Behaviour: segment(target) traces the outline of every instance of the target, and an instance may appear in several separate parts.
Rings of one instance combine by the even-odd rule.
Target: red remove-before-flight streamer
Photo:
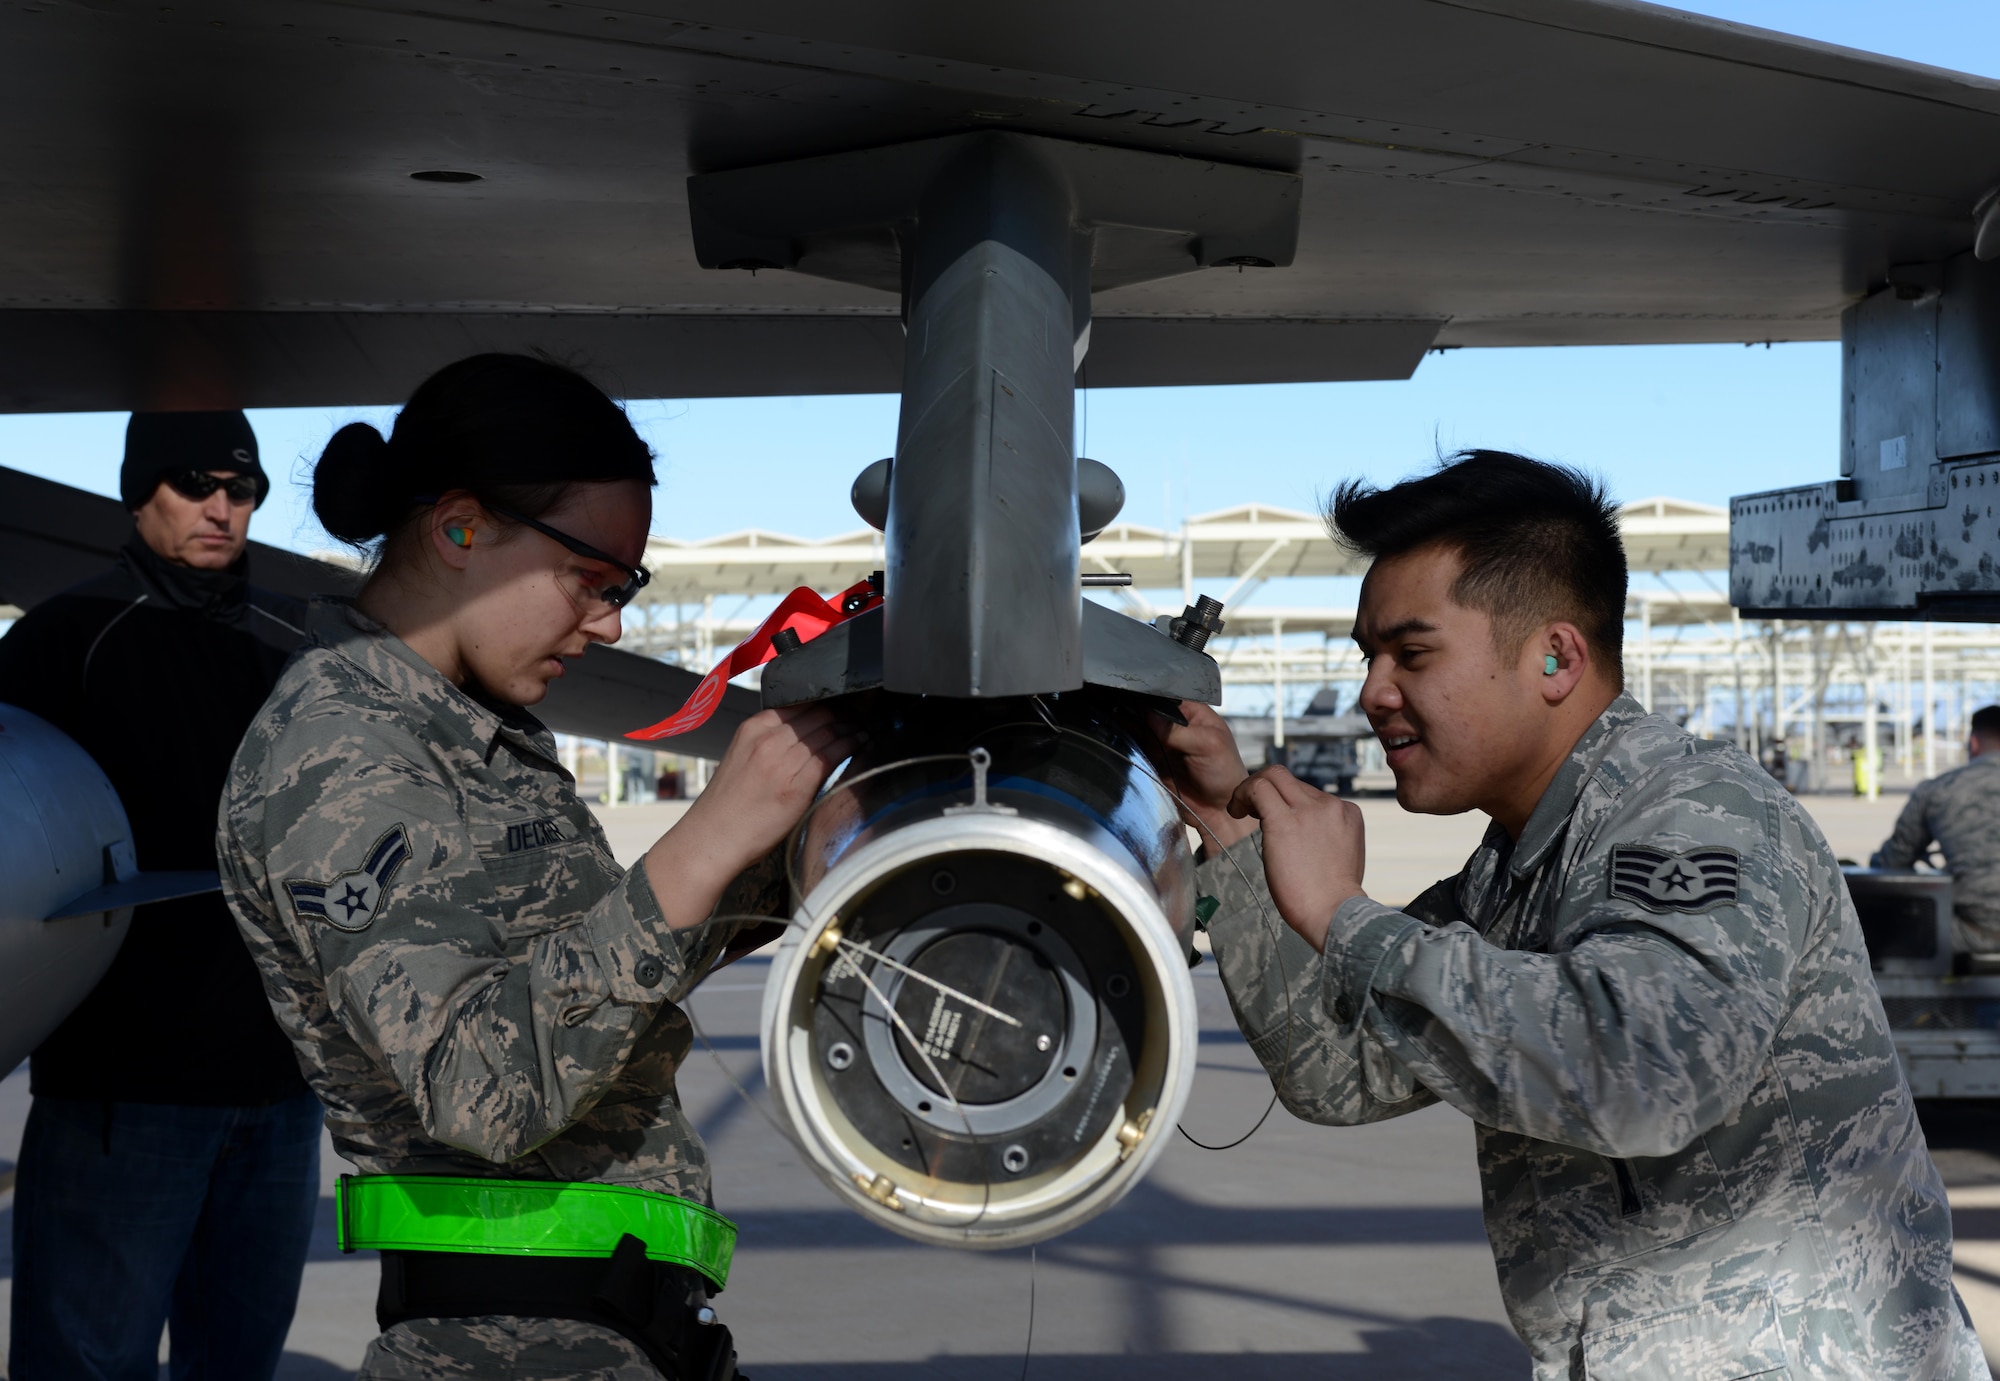
[[[782,630],[791,629],[806,643],[830,628],[879,604],[882,599],[871,578],[857,583],[828,602],[806,586],[794,589],[761,625],[705,676],[679,711],[656,724],[627,734],[627,739],[653,741],[688,733],[705,723],[719,705],[730,679],[777,656],[771,640]]]

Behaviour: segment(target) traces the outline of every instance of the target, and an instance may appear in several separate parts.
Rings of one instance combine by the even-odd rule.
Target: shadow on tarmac
[[[1093,1381],[1142,1375],[1149,1381],[1209,1381],[1223,1375],[1234,1381],[1454,1381],[1516,1381],[1528,1373],[1526,1352],[1512,1333],[1501,1325],[1450,1317],[1430,1317],[1402,1326],[1362,1330],[1366,1350],[1313,1353],[1258,1352],[1149,1354],[1035,1354],[1024,1360],[1021,1355],[937,1356],[922,1361],[807,1364],[760,1364],[746,1357],[746,1381],[978,1381]],[[1465,1358],[1488,1359],[1468,1366]]]
[[[1060,1238],[1060,1248],[1206,1246],[1487,1245],[1480,1210],[1472,1207],[1397,1206],[1253,1208],[1195,1203],[1155,1181],[1138,1185],[1119,1206]],[[841,1208],[821,1210],[739,1210],[734,1214],[744,1246],[794,1250],[818,1247],[906,1249],[909,1243]]]
[[[349,1381],[354,1375],[353,1369],[342,1367],[326,1359],[288,1351],[282,1356],[273,1376],[273,1381]],[[160,1373],[161,1381],[166,1381],[168,1371],[163,1367]]]
[[[1210,1246],[1485,1245],[1487,1240],[1479,1210],[1471,1207],[1391,1206],[1299,1208],[1255,1208],[1197,1203],[1154,1181],[1138,1185],[1120,1205],[1062,1238],[1060,1248]],[[822,1209],[734,1210],[740,1247],[773,1251],[878,1249],[908,1251],[909,1242],[840,1207]],[[320,1198],[308,1261],[344,1260],[335,1243],[333,1198]]]
[[[1929,1148],[1947,1186],[1956,1187],[2000,1183],[2000,1100],[1918,1100],[1916,1106]]]

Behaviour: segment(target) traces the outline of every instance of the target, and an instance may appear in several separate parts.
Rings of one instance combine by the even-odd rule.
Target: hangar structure
[[[1247,599],[1267,580],[1306,577],[1358,576],[1365,568],[1331,538],[1320,515],[1266,504],[1247,503],[1190,517],[1178,530],[1116,521],[1083,546],[1084,569],[1102,574],[1128,573],[1135,591],[1179,590],[1182,603],[1192,602],[1197,586],[1233,607]],[[647,562],[655,578],[640,598],[653,603],[696,602],[710,596],[779,593],[801,585],[823,590],[841,589],[883,567],[883,534],[864,528],[825,539],[809,540],[753,529],[692,542],[655,537],[648,544]],[[1729,526],[1725,509],[1655,497],[1622,506],[1620,527],[1634,571],[1701,571],[1727,568]],[[1134,595],[1147,616],[1161,612]]]
[[[1677,714],[1697,730],[1755,749],[1785,739],[1801,760],[1818,763],[1819,785],[1833,784],[1844,739],[1877,736],[1887,772],[1926,777],[1959,760],[1965,718],[1981,695],[2000,693],[2000,626],[1742,618],[1726,593],[1730,522],[1725,508],[1654,496],[1621,506],[1621,527],[1635,584],[1628,603],[1627,673],[1631,690],[1643,703]],[[1085,570],[1132,575],[1131,587],[1100,590],[1095,595],[1148,622],[1191,601],[1197,588],[1224,600],[1227,629],[1210,643],[1226,685],[1242,686],[1246,702],[1267,694],[1274,720],[1270,736],[1281,745],[1304,700],[1329,685],[1351,706],[1362,672],[1350,640],[1353,608],[1257,603],[1267,581],[1360,575],[1363,568],[1332,539],[1318,514],[1248,502],[1197,515],[1175,529],[1117,522],[1082,548]],[[819,540],[751,529],[699,540],[651,539],[646,560],[655,578],[634,606],[627,646],[680,665],[703,670],[758,624],[744,612],[802,585],[829,594],[865,578],[883,563],[882,533],[865,528]],[[1878,707],[1873,730],[1865,707]]]

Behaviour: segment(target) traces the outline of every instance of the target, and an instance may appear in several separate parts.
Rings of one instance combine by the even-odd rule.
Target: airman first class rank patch
[[[1695,913],[1738,900],[1741,856],[1730,848],[1715,846],[1679,853],[1641,845],[1619,845],[1611,850],[1610,896],[1636,902],[1649,910]]]
[[[366,929],[374,919],[382,898],[395,874],[412,852],[405,827],[399,823],[380,837],[370,849],[361,868],[343,874],[326,884],[297,880],[285,883],[296,912],[302,920],[322,921],[344,931],[357,932]]]

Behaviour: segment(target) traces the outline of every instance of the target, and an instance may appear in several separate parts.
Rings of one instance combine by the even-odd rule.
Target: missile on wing
[[[109,967],[125,937],[135,905],[216,889],[215,873],[141,873],[136,865],[131,831],[118,796],[93,759],[71,739],[39,717],[13,706],[0,705],[0,873],[9,883],[0,902],[0,1076],[12,1070],[83,1000]]]

